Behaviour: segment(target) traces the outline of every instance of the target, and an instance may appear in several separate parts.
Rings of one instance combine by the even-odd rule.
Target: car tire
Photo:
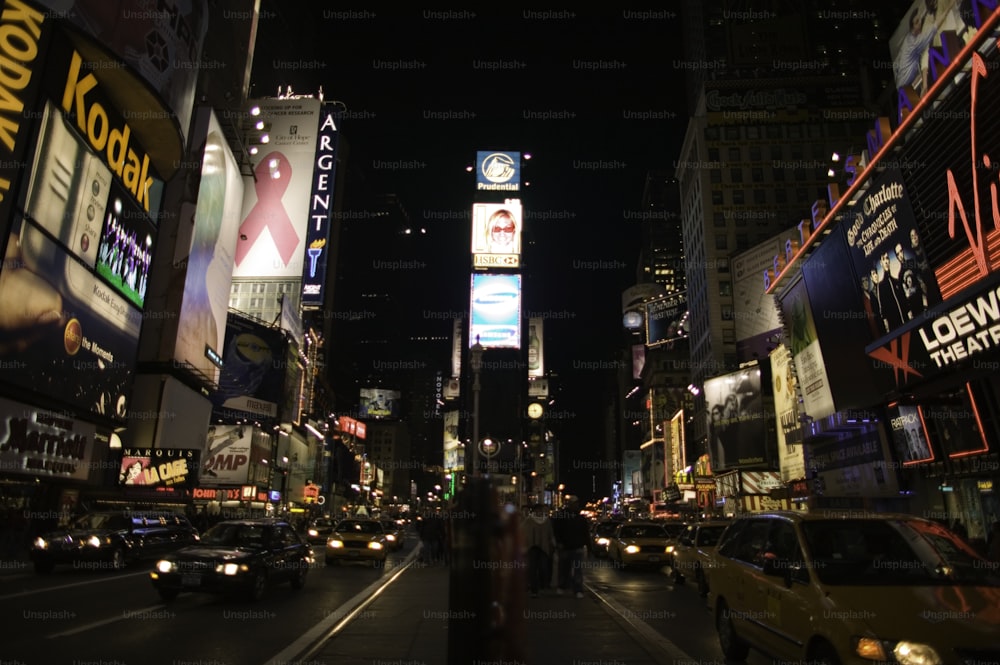
[[[122,570],[126,567],[127,563],[124,550],[122,547],[117,547],[111,552],[110,563],[111,569],[117,571]]]
[[[737,635],[729,612],[729,608],[724,601],[720,601],[717,608],[716,617],[716,625],[720,646],[724,656],[728,659],[741,661],[746,659],[749,653],[749,646]]]
[[[34,563],[34,569],[37,574],[49,574],[54,570],[55,566],[54,562],[48,561],[36,560]]]
[[[308,573],[308,562],[304,560],[299,563],[299,566],[295,573],[292,577],[290,582],[291,588],[297,590],[304,587]]]
[[[812,651],[810,659],[813,663],[825,665],[840,665],[841,661],[833,647],[826,643],[822,643]]]
[[[165,602],[170,602],[176,599],[179,594],[180,593],[178,589],[168,588],[159,588],[158,591],[160,598]]]
[[[268,579],[266,572],[262,570],[258,570],[254,575],[247,591],[248,599],[251,601],[257,601],[263,598],[267,589]]]

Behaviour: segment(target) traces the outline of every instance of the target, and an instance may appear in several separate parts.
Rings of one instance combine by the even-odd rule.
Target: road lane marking
[[[140,572],[118,575],[111,578],[103,578],[71,583],[55,586],[23,591],[0,596],[0,601],[13,598],[59,590],[117,580],[140,575],[149,575],[149,570]]]
[[[129,618],[133,615],[141,615],[150,613],[158,610],[165,609],[165,604],[161,604],[137,610],[124,610],[121,615],[98,621],[93,622],[71,629],[52,634],[46,636],[47,639],[51,639],[75,634]]]
[[[386,579],[380,578],[340,606],[331,614],[315,625],[280,652],[266,661],[266,665],[290,665],[309,657],[307,651],[314,652],[338,632],[380,595],[406,571],[417,556],[421,548],[418,544],[399,565],[399,569]]]
[[[606,596],[598,592],[592,585],[585,583],[585,588],[607,607],[605,608],[624,621],[648,643],[643,645],[658,662],[667,663],[672,663],[682,660],[690,662],[698,662],[694,658],[687,654],[671,641],[647,623],[637,617],[633,616],[634,612],[629,610],[613,599],[610,595]],[[661,653],[653,653],[650,645],[661,651]]]

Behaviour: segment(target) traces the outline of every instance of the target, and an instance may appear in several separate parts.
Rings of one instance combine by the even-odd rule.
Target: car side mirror
[[[784,577],[789,571],[788,562],[781,559],[774,552],[764,552],[762,555],[762,570],[764,574],[769,576]]]

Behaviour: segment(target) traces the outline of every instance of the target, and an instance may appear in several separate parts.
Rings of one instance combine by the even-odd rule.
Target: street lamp
[[[484,348],[480,343],[480,336],[476,335],[476,342],[471,348],[471,365],[473,373],[473,476],[480,476],[479,463],[479,426],[480,392],[481,388],[480,379],[480,375],[482,367],[482,356]]]

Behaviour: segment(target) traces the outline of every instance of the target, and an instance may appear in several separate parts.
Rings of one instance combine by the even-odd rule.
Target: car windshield
[[[619,523],[610,522],[612,523],[600,523],[596,525],[594,532],[596,536],[610,536],[614,534],[619,525]]]
[[[621,538],[666,538],[667,534],[664,528],[657,525],[625,525],[621,527],[619,534]]]
[[[221,523],[208,530],[201,538],[201,543],[205,545],[236,547],[260,547],[264,546],[266,526],[262,525],[246,524],[233,524]]]
[[[720,525],[718,526],[703,526],[698,531],[696,544],[700,546],[715,547],[718,543],[718,541],[727,526]]]
[[[838,520],[807,521],[802,527],[806,543],[812,556],[813,566],[819,579],[827,585],[893,586],[970,584],[1000,586],[1000,572],[945,530],[920,523],[901,520],[876,519]]]
[[[129,522],[124,515],[113,513],[94,513],[79,517],[73,524],[74,529],[92,530],[95,529],[109,529],[113,530],[127,528],[129,524]]]
[[[669,524],[662,527],[667,537],[672,538],[677,538],[686,530],[686,526],[683,524]]]
[[[327,528],[333,526],[333,521],[329,519],[317,519],[313,521],[313,526],[319,528]]]
[[[352,533],[371,534],[380,534],[384,532],[381,524],[373,521],[351,520],[343,520],[337,527],[337,531],[342,534]]]

